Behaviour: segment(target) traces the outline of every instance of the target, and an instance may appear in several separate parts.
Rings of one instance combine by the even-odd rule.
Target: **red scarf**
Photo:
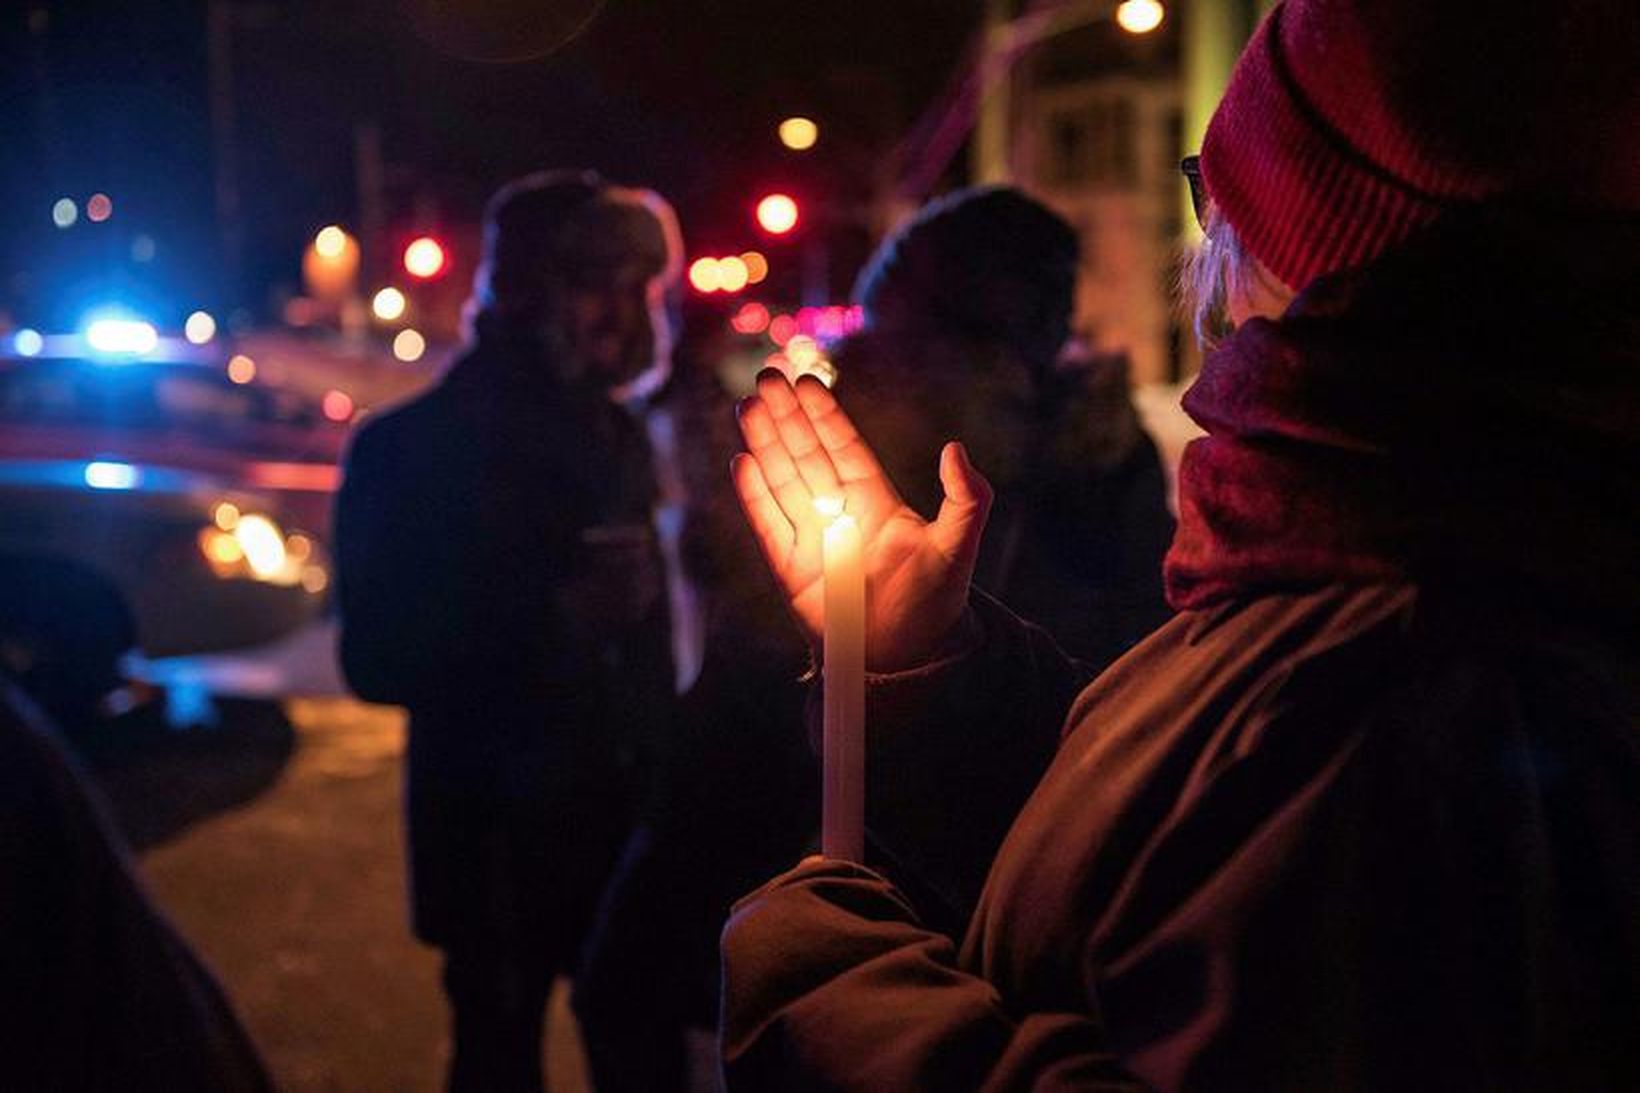
[[[1535,589],[1607,610],[1640,608],[1640,314],[1640,234],[1632,221],[1579,225],[1493,212],[1449,226],[1371,268],[1316,280],[1278,321],[1252,320],[1209,358],[1183,406],[1209,434],[1188,446],[1180,471],[1180,526],[1165,566],[1169,600],[1178,609],[1198,608],[1263,591],[1388,580],[1456,579],[1486,589]]]

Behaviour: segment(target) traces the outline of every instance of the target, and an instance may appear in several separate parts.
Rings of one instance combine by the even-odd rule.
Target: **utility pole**
[[[209,0],[207,7],[208,81],[212,133],[216,212],[222,248],[222,281],[226,288],[223,303],[230,310],[239,304],[242,287],[244,238],[237,170],[232,48],[233,18],[232,0]]]

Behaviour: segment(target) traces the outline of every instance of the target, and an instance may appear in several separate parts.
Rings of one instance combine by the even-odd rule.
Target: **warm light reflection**
[[[835,518],[842,516],[844,512],[845,502],[842,497],[821,495],[813,497],[813,505],[817,512],[824,517]]]

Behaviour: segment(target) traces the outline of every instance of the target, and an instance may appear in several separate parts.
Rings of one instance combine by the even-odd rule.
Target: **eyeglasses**
[[[1199,155],[1191,155],[1183,159],[1180,164],[1180,169],[1189,184],[1192,207],[1199,226],[1205,229],[1208,200],[1202,180]]]

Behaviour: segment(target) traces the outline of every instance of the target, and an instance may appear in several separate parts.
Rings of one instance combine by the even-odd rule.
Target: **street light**
[[[403,253],[403,266],[407,273],[419,279],[426,280],[434,278],[445,270],[447,263],[447,254],[442,244],[431,236],[423,235],[410,242]]]
[[[813,120],[806,117],[794,116],[783,120],[778,127],[778,135],[781,142],[786,148],[795,151],[806,151],[814,147],[818,139],[818,126]]]
[[[799,207],[793,198],[783,193],[773,193],[764,197],[758,202],[755,213],[758,224],[765,231],[773,235],[781,235],[791,232],[796,226],[799,219]]]
[[[1146,34],[1158,28],[1165,18],[1165,10],[1160,0],[1124,0],[1118,6],[1115,13],[1117,23],[1123,30],[1136,35]]]
[[[332,224],[322,228],[317,232],[313,244],[314,251],[321,257],[327,259],[338,259],[346,252],[349,235],[339,226]]]

